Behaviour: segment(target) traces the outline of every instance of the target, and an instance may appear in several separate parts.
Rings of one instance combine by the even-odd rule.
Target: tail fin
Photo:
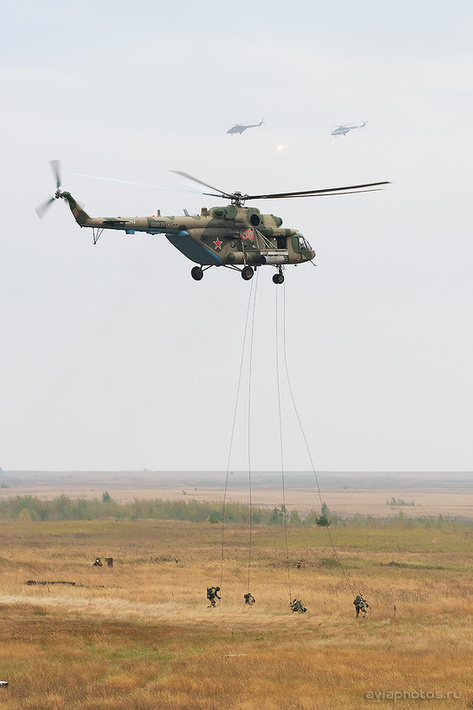
[[[67,201],[76,222],[81,226],[85,226],[90,219],[90,217],[85,211],[77,202],[72,196],[69,192],[60,192],[58,196]]]

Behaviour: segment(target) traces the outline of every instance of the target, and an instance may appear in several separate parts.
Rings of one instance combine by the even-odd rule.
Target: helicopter
[[[365,121],[360,125],[355,125],[351,124],[343,125],[339,125],[332,131],[331,135],[335,136],[346,135],[350,131],[355,129],[364,127],[369,121]]]
[[[248,195],[238,191],[227,193],[181,171],[171,171],[185,178],[211,189],[214,193],[202,192],[203,195],[227,199],[231,204],[209,208],[203,207],[199,215],[189,215],[186,210],[184,216],[161,216],[160,211],[153,215],[142,217],[90,217],[70,193],[62,190],[60,163],[55,159],[51,164],[56,183],[56,193],[35,210],[41,219],[48,207],[57,199],[66,200],[78,226],[92,229],[93,243],[97,243],[104,230],[120,230],[130,235],[140,232],[151,234],[164,234],[171,244],[197,265],[191,269],[191,277],[198,282],[202,279],[205,271],[214,266],[228,268],[240,272],[243,280],[249,281],[258,267],[269,264],[278,270],[272,277],[274,284],[282,284],[284,280],[283,268],[289,264],[296,265],[312,261],[316,253],[304,236],[296,229],[282,228],[282,219],[272,214],[263,214],[256,208],[244,206],[245,202],[252,200],[350,194],[378,190],[388,182],[381,182],[326,189],[268,194]]]
[[[252,124],[246,123],[236,124],[229,129],[227,130],[227,134],[235,135],[236,134],[241,134],[246,130],[249,128],[262,126],[261,125],[263,124],[263,119],[261,119],[260,123]]]

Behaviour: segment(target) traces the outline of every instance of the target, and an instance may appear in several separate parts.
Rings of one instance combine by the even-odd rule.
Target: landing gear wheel
[[[199,281],[203,278],[203,271],[201,267],[197,266],[194,266],[191,271],[191,275],[194,280]]]
[[[284,276],[282,273],[278,273],[278,274],[273,275],[272,279],[275,284],[282,284],[284,281]]]
[[[253,277],[254,273],[253,268],[250,266],[246,266],[242,269],[241,274],[242,278],[247,281],[251,279]]]

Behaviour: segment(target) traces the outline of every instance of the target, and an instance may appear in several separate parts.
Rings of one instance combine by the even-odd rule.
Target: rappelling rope
[[[221,559],[220,586],[223,587],[223,581],[225,546],[226,514],[226,509],[230,468],[239,402],[240,400],[244,360],[248,336],[248,329],[250,321],[250,315],[253,311],[251,334],[251,349],[252,351],[256,297],[258,279],[256,277],[251,283],[248,299],[245,322],[243,340],[241,351],[238,381],[230,439],[225,480],[222,510],[221,545]],[[249,466],[250,507],[250,545],[251,547],[252,536],[251,525],[252,521],[251,502],[251,470]],[[248,449],[251,447],[248,442]]]
[[[249,357],[248,392],[247,417],[247,445],[248,467],[248,484],[249,506],[249,527],[248,550],[247,585],[247,592],[250,591],[251,558],[252,556],[252,520],[253,516],[252,505],[252,482],[251,459],[251,407],[252,401],[251,397],[252,381],[252,362],[254,333],[257,295],[258,281],[258,272],[256,272],[253,304],[250,334]]]
[[[222,519],[221,552],[221,565],[220,584],[223,588],[225,544],[226,511],[230,465],[233,449],[238,408],[241,395],[245,352],[249,347],[248,401],[247,406],[247,454],[248,476],[249,514],[248,556],[247,573],[247,591],[250,591],[253,533],[251,446],[252,446],[251,427],[252,401],[251,397],[252,381],[252,362],[258,280],[258,272],[256,278],[252,281],[247,305],[243,341],[241,352],[237,391],[232,424],[224,489]],[[277,288],[276,293],[276,368],[279,426],[281,478],[283,516],[288,589],[290,601],[292,600],[291,579],[289,557],[287,507],[286,501],[285,468],[283,441],[283,433],[280,362],[279,349],[279,337],[278,292]],[[283,286],[282,347],[283,356],[288,389],[296,417],[305,445],[317,488],[321,509],[323,504],[321,487],[308,441],[297,406],[292,387],[289,371],[286,343],[286,292]],[[346,568],[340,559],[330,530],[328,526],[324,526],[335,558],[343,573],[345,581],[353,592]]]
[[[294,410],[306,448],[310,463],[312,472],[314,476],[321,508],[323,505],[322,494],[319,480],[312,456],[307,437],[298,411],[291,383],[287,358],[286,339],[286,291],[284,286],[283,291],[283,335],[282,339],[283,345],[283,354],[288,388]],[[353,586],[350,582],[347,570],[338,555],[329,526],[325,526],[334,557],[342,570],[346,582],[353,593]]]
[[[287,574],[287,579],[289,598],[289,602],[292,601],[291,578],[289,556],[287,514],[284,468],[283,430],[281,400],[280,370],[279,359],[279,330],[278,323],[279,319],[278,312],[278,295],[279,289],[276,289],[276,307],[275,311],[276,315],[275,321],[276,361],[277,394],[278,402],[279,433],[280,447],[281,484],[282,496],[283,522],[284,530]]]

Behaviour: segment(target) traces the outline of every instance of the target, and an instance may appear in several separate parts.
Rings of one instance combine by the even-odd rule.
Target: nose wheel
[[[201,267],[197,266],[194,266],[191,271],[191,275],[194,280],[199,281],[203,278],[203,271]]]
[[[278,273],[273,275],[272,279],[275,284],[282,284],[284,281],[284,276],[280,267]]]

